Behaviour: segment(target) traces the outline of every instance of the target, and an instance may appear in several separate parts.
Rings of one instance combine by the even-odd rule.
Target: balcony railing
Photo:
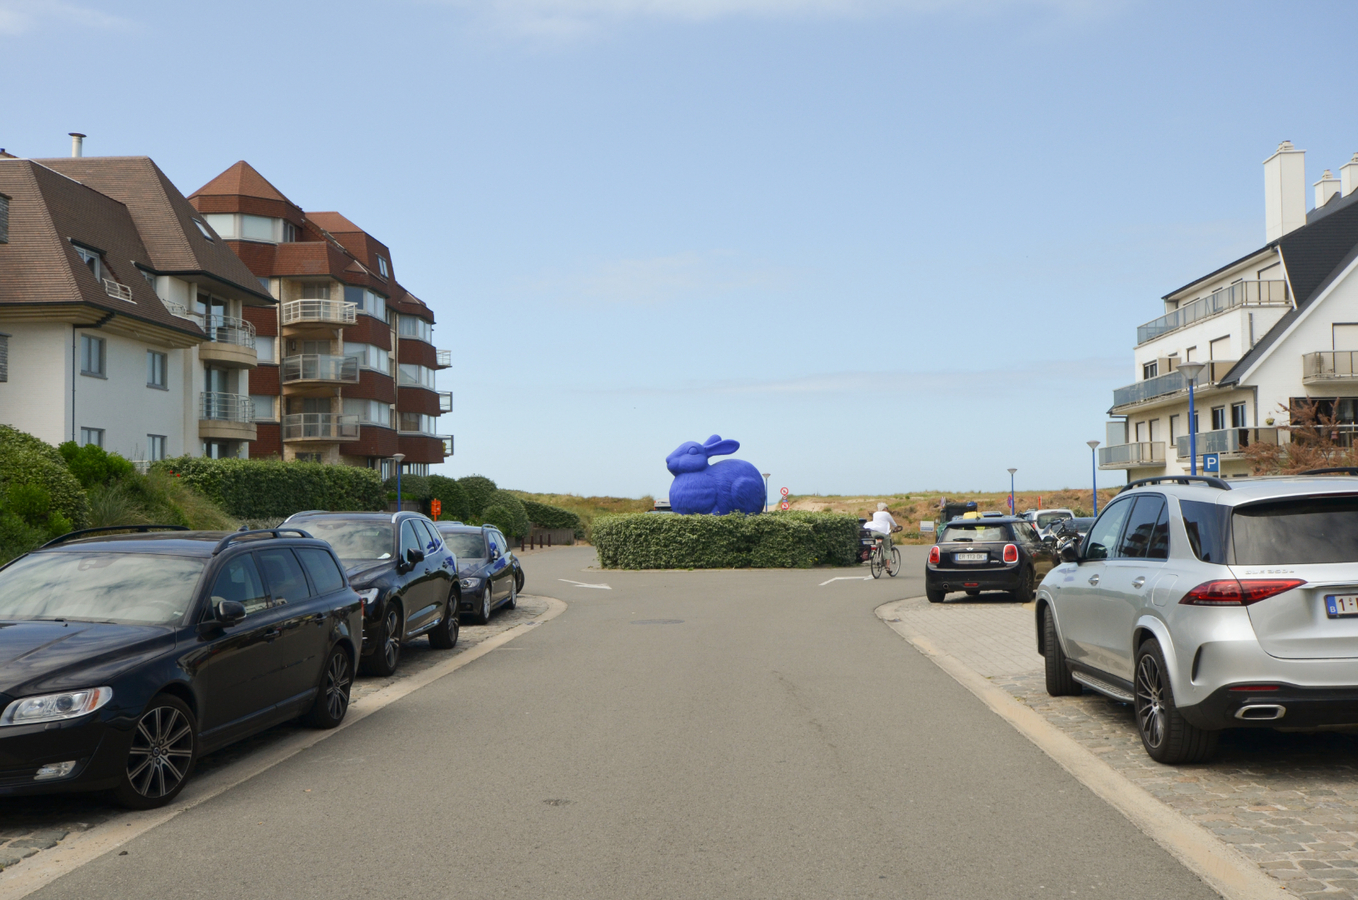
[[[1358,351],[1322,351],[1304,354],[1302,358],[1304,384],[1335,379],[1347,379],[1358,378]]]
[[[436,349],[436,365],[440,368],[447,368],[452,366],[452,357],[451,350],[445,349]]]
[[[444,446],[443,453],[446,458],[454,455],[454,436],[450,435],[445,436],[440,436]]]
[[[1142,402],[1187,390],[1187,383],[1182,373],[1177,370],[1172,372],[1140,381],[1114,390],[1114,408]],[[1219,382],[1230,370],[1237,361],[1215,361],[1208,363],[1199,376],[1197,383],[1197,389]]]
[[[344,382],[355,383],[359,381],[359,362],[358,357],[309,354],[286,357],[281,365],[281,377],[283,383],[302,381]]]
[[[254,349],[257,330],[253,324],[241,318],[217,315],[203,317],[205,331],[212,342],[227,343]]]
[[[1101,468],[1131,468],[1140,466],[1163,465],[1165,461],[1165,441],[1153,441],[1108,446],[1098,449],[1098,463]]]
[[[282,306],[282,325],[287,325],[303,323],[322,323],[340,325],[353,325],[356,321],[356,303],[319,299],[306,299],[286,302]]]
[[[440,413],[450,413],[453,409],[453,396],[452,392],[438,392]]]
[[[282,439],[286,441],[295,440],[356,440],[359,436],[358,416],[325,413],[286,414],[282,419]]]
[[[1270,281],[1244,281],[1233,284],[1184,305],[1174,311],[1138,327],[1137,334],[1137,345],[1143,344],[1163,335],[1230,310],[1246,306],[1289,306],[1285,280]]]
[[[1263,444],[1276,445],[1281,441],[1287,443],[1287,432],[1276,427],[1254,428],[1242,427],[1201,432],[1196,436],[1196,450],[1199,455],[1210,453],[1221,454],[1238,454],[1252,444]],[[1176,450],[1178,458],[1185,459],[1190,456],[1190,436],[1185,435],[1176,438]]]
[[[104,278],[103,282],[106,294],[112,298],[119,299],[130,302],[134,302],[131,289],[128,285],[122,284],[111,279]]]
[[[253,422],[253,407],[251,399],[248,395],[218,392],[200,392],[199,420],[225,421],[249,424]]]

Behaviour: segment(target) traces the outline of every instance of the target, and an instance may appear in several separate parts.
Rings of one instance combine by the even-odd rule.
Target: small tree
[[[1256,441],[1242,451],[1242,455],[1251,464],[1251,473],[1255,475],[1294,474],[1312,469],[1351,466],[1358,466],[1358,454],[1352,444],[1345,446],[1343,424],[1333,414],[1325,412],[1316,400],[1304,399],[1293,403],[1290,407],[1279,404],[1279,415],[1287,418],[1289,425],[1279,426],[1279,431],[1288,435],[1289,440],[1267,443]]]

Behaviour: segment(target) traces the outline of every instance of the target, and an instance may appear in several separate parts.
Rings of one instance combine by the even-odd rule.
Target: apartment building
[[[404,456],[403,471],[421,474],[453,453],[453,437],[438,434],[438,418],[452,409],[452,393],[436,390],[436,371],[451,366],[451,353],[433,346],[434,315],[426,305],[398,283],[390,248],[337,212],[305,212],[243,160],[191,194],[188,201],[267,289],[278,305],[247,310],[244,317],[256,330],[260,364],[250,372],[248,389],[257,435],[250,445],[250,454],[380,468],[385,478],[396,453]]]
[[[134,460],[155,460],[177,455],[244,456],[257,435],[246,392],[248,373],[256,364],[254,328],[243,317],[248,310],[275,310],[274,298],[148,157],[86,158],[80,155],[80,135],[73,135],[73,158],[33,160],[0,155],[0,420],[54,444],[69,440],[96,444]]]
[[[1099,468],[1127,470],[1129,478],[1190,472],[1191,431],[1196,433],[1197,468],[1201,471],[1204,454],[1218,454],[1222,474],[1245,474],[1249,468],[1245,453],[1251,444],[1285,442],[1297,404],[1312,400],[1323,413],[1339,419],[1338,439],[1351,443],[1358,424],[1358,256],[1358,154],[1341,168],[1338,179],[1327,169],[1314,185],[1314,207],[1307,211],[1304,151],[1285,141],[1264,163],[1266,242],[1261,248],[1215,269],[1163,297],[1163,314],[1138,327],[1134,353],[1135,381],[1115,390],[1105,446],[1098,450]],[[1185,363],[1203,364],[1194,384],[1194,419],[1189,416],[1188,383],[1179,367]]]

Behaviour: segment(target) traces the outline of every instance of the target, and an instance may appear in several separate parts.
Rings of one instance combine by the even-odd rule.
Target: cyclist
[[[884,560],[891,560],[892,547],[891,532],[902,530],[889,513],[885,502],[878,502],[877,511],[873,514],[871,519],[864,524],[865,529],[883,535],[880,539],[883,548]]]

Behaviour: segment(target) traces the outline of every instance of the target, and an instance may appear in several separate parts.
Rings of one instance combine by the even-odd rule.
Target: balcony
[[[248,395],[218,392],[201,392],[199,406],[199,434],[201,439],[226,440],[255,440],[257,435],[253,419],[253,405]]]
[[[323,413],[286,414],[282,419],[282,440],[287,441],[315,441],[332,442],[357,440],[359,436],[358,416]]]
[[[1281,441],[1287,443],[1287,431],[1276,427],[1254,428],[1241,427],[1202,432],[1196,436],[1196,450],[1199,456],[1206,454],[1218,454],[1224,456],[1237,456],[1252,444],[1263,444],[1276,445]],[[1176,451],[1178,459],[1187,459],[1190,454],[1190,436],[1184,435],[1176,439]]]
[[[1168,397],[1182,392],[1186,395],[1187,387],[1186,380],[1181,372],[1175,371],[1141,381],[1114,390],[1113,409],[1128,406],[1133,406]],[[1196,390],[1201,390],[1220,381],[1237,362],[1233,360],[1227,361],[1215,361],[1208,363],[1199,375]]]
[[[1162,440],[1151,442],[1140,442],[1103,447],[1098,449],[1098,464],[1100,469],[1126,469],[1164,465],[1166,445]]]
[[[454,436],[451,435],[441,436],[444,446],[443,452],[445,457],[450,457],[454,455]]]
[[[1302,380],[1304,385],[1319,385],[1326,384],[1338,387],[1347,387],[1358,384],[1358,351],[1321,351],[1302,355]]]
[[[452,392],[438,392],[440,414],[453,412],[453,396]]]
[[[451,358],[452,360],[451,350],[443,349],[436,349],[436,368],[448,368],[452,366]]]
[[[253,324],[241,318],[214,315],[210,316],[195,316],[208,336],[208,343],[199,345],[199,361],[215,363],[222,366],[236,368],[253,368],[259,363],[255,347],[256,330]]]
[[[323,384],[346,383],[357,383],[359,379],[359,361],[357,357],[313,354],[288,356],[281,362],[281,380],[283,384],[319,383]]]
[[[1241,281],[1219,290],[1206,297],[1195,300],[1172,312],[1138,327],[1137,332],[1137,344],[1141,345],[1169,333],[1230,310],[1250,306],[1289,306],[1290,302],[1287,297],[1286,282],[1281,280],[1271,281]]]
[[[283,326],[310,324],[321,324],[332,327],[356,324],[356,303],[319,299],[305,299],[286,302],[281,305],[281,322]]]

